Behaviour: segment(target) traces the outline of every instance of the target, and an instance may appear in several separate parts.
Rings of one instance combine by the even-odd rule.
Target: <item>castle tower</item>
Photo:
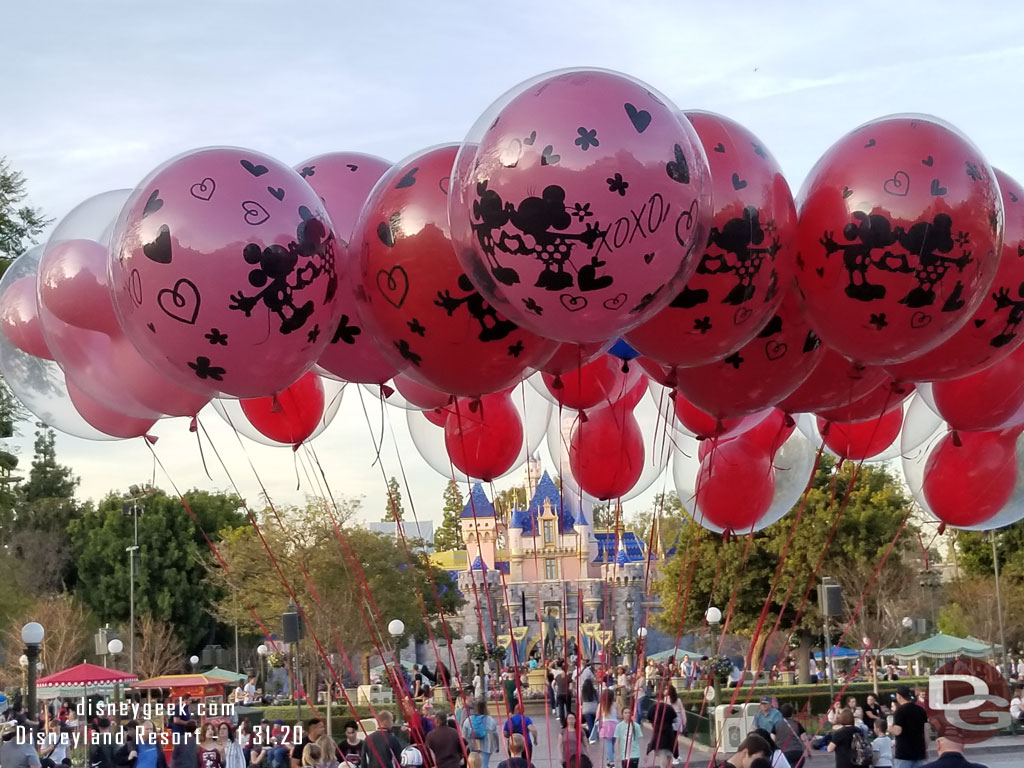
[[[494,570],[496,566],[498,545],[498,524],[494,507],[479,483],[472,487],[469,499],[460,515],[459,523],[467,550],[467,563],[473,568],[478,559],[489,570]]]

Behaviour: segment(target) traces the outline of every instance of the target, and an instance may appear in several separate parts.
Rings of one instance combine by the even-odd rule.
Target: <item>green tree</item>
[[[387,482],[388,493],[385,512],[381,518],[381,522],[389,522],[404,521],[404,509],[402,503],[402,497],[400,487],[396,478],[393,475]]]
[[[678,626],[700,629],[704,610],[712,603],[724,610],[734,603],[728,632],[751,635],[764,616],[765,626],[770,629],[781,615],[780,630],[785,637],[793,629],[801,643],[800,662],[805,675],[811,639],[821,633],[821,620],[813,591],[801,617],[796,614],[806,589],[814,586],[813,575],[834,577],[842,586],[847,618],[864,598],[856,621],[848,630],[852,642],[866,635],[884,646],[900,636],[900,619],[907,614],[909,603],[923,599],[919,590],[908,587],[917,568],[913,560],[914,528],[909,524],[900,529],[911,507],[898,480],[882,466],[861,466],[855,485],[849,486],[855,467],[849,462],[836,472],[834,461],[824,456],[808,492],[804,513],[790,540],[794,512],[752,536],[749,548],[747,535],[726,539],[691,523],[680,527],[675,553],[664,566],[656,588],[661,597],[663,612],[658,620],[663,628],[674,633]],[[877,578],[871,581],[893,538],[897,542]],[[689,598],[684,608],[679,581],[689,585]],[[755,660],[768,634],[762,630],[755,646]],[[836,530],[819,569],[818,564],[835,524]],[[768,593],[779,569],[779,585],[769,600]],[[837,510],[850,488],[843,515],[837,519]]]
[[[999,562],[1002,573],[1024,583],[1024,521],[1019,521],[993,532],[985,531],[957,531],[955,535],[956,558],[959,567],[966,576],[994,576],[992,545],[993,537],[999,554]]]
[[[266,524],[261,532],[304,611],[310,628],[326,651],[335,653],[339,642],[355,663],[358,653],[373,653],[381,639],[389,643],[386,624],[396,617],[405,623],[407,636],[424,639],[429,635],[423,613],[433,622],[455,613],[463,602],[449,573],[431,566],[426,555],[413,551],[412,556],[392,537],[345,525],[340,536],[318,508],[279,510],[281,523]],[[209,578],[222,596],[215,604],[215,614],[228,624],[238,623],[242,630],[255,633],[261,631],[252,613],[275,622],[291,597],[276,568],[267,566],[267,549],[251,527],[229,532],[220,549],[229,570],[210,565]],[[322,662],[313,642],[306,643],[307,669],[316,669]],[[434,596],[435,583],[441,600],[440,614]]]
[[[0,275],[4,271],[11,261],[25,251],[50,222],[44,218],[40,210],[23,204],[27,196],[25,178],[21,173],[12,169],[6,158],[0,158]]]
[[[183,507],[180,499],[155,491],[140,503],[143,512],[138,516],[139,550],[136,568],[136,616],[149,615],[155,620],[170,623],[186,648],[193,648],[217,629],[209,617],[214,603],[221,596],[207,580],[205,564],[215,561],[202,532],[216,542],[230,531],[248,525],[240,500],[236,496],[197,491],[188,492],[184,498],[198,520],[199,526]],[[81,594],[101,622],[127,622],[130,613],[129,588],[130,564],[125,549],[134,544],[133,517],[124,513],[124,496],[109,494],[97,507],[87,509],[80,519],[72,521],[69,530],[74,549]]]
[[[465,547],[459,517],[464,506],[463,498],[456,481],[450,480],[445,489],[443,499],[442,522],[434,534],[434,548],[439,551],[457,550]]]
[[[527,492],[525,486],[514,486],[514,487],[497,492],[493,501],[498,516],[503,519],[508,519],[511,515],[512,510],[517,509],[525,509],[529,503]]]

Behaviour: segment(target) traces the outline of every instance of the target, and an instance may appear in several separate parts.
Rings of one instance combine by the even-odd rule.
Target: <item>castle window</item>
[[[546,520],[543,524],[543,540],[546,545],[554,543],[554,525],[552,520]]]
[[[545,576],[546,580],[557,580],[557,569],[556,560],[553,558],[547,558],[545,561]]]

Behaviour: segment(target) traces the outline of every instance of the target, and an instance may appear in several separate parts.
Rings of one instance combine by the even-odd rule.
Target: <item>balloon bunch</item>
[[[424,149],[395,164],[353,153],[322,154],[291,167],[251,150],[216,148],[187,152],[153,171],[134,191],[101,194],[67,216],[41,251],[24,256],[0,283],[0,368],[26,406],[58,428],[87,437],[141,435],[161,415],[193,415],[212,397],[232,424],[239,418],[276,443],[297,444],[325,426],[331,411],[330,382],[369,385],[386,403],[406,408],[416,444],[439,472],[488,481],[515,469],[544,438],[580,492],[598,499],[624,499],[648,486],[667,467],[666,445],[676,446],[676,487],[711,528],[732,530],[765,524],[808,480],[818,446],[844,460],[883,460],[927,446],[920,499],[952,525],[998,519],[1015,495],[1018,455],[1010,447],[1024,424],[1024,335],[1024,189],[991,166],[967,138],[937,118],[910,114],[873,120],[843,136],[817,162],[795,199],[773,155],[755,134],[727,117],[679,109],[649,85],[608,70],[571,70],[539,76],[497,99],[459,143]],[[954,493],[928,487],[963,465],[955,477],[977,495],[992,486],[983,513],[951,515]],[[945,422],[908,424],[926,400]]]

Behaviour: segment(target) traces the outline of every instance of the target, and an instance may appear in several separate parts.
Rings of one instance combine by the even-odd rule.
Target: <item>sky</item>
[[[759,2],[573,2],[508,5],[460,1],[363,4],[310,0],[293,4],[267,0],[177,0],[173,3],[48,1],[4,3],[0,8],[3,54],[0,64],[0,154],[26,176],[29,202],[58,219],[87,197],[109,190],[133,187],[155,167],[182,151],[214,144],[253,148],[291,164],[330,151],[362,151],[395,161],[430,145],[461,141],[479,114],[508,89],[543,72],[579,65],[619,70],[652,84],[682,108],[723,113],[750,128],[778,159],[795,193],[819,155],[846,132],[873,118],[906,111],[937,115],[966,132],[993,164],[1017,179],[1024,178],[1019,73],[1024,70],[1024,5],[924,1],[835,3]],[[364,519],[378,519],[386,507],[385,477],[405,473],[418,516],[439,519],[444,479],[423,462],[409,438],[404,413],[391,408],[382,422],[379,403],[348,386],[334,422],[312,443],[335,496],[364,497]],[[318,489],[304,475],[305,453],[240,442],[216,414],[206,411],[201,418],[232,479],[207,445],[201,454],[185,420],[158,423],[154,451],[179,488],[237,489],[251,504],[259,504],[258,474],[276,504],[299,504]],[[171,486],[141,442],[92,442],[60,436],[58,457],[81,477],[81,496],[95,499],[136,482]],[[625,508],[643,510],[666,484],[661,480]],[[379,463],[370,430],[386,425]],[[22,437],[24,465],[30,460],[31,428]]]

